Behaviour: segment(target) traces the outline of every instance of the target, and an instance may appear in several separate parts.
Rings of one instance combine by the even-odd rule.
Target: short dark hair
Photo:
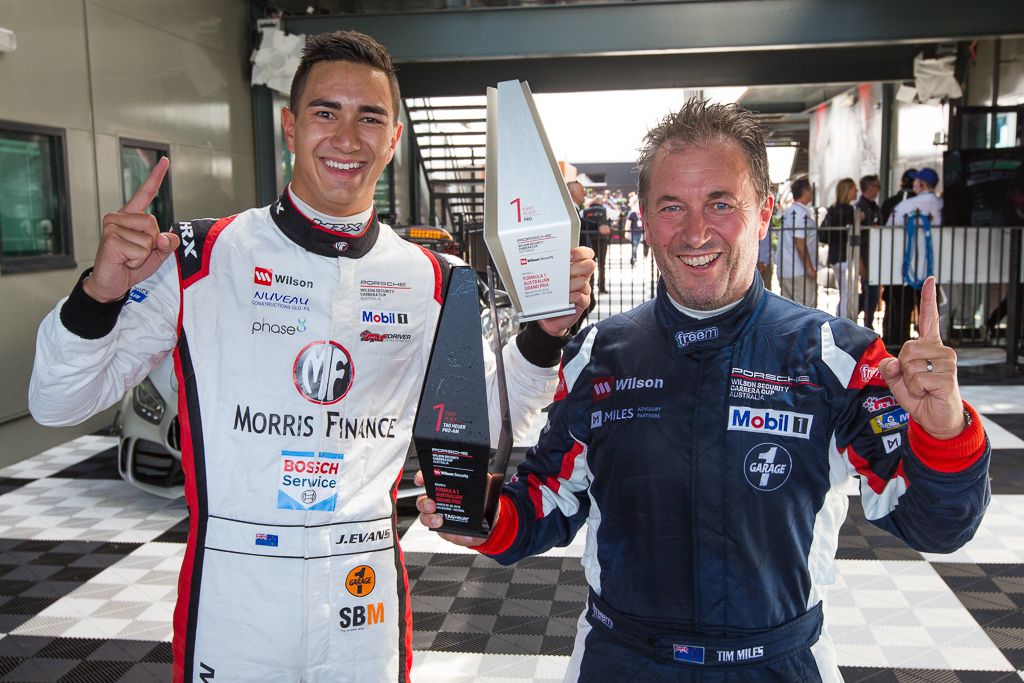
[[[324,61],[341,61],[364,65],[381,70],[388,77],[391,94],[394,121],[399,119],[400,93],[396,70],[389,51],[371,36],[355,31],[336,31],[329,33],[313,34],[308,36],[297,68],[291,84],[289,106],[293,112],[297,109],[299,99],[304,89],[309,72],[314,64]]]
[[[770,193],[770,186],[764,130],[753,113],[734,104],[713,104],[707,99],[693,98],[686,102],[680,110],[667,116],[654,128],[646,134],[636,166],[638,173],[638,191],[641,206],[646,208],[652,168],[655,155],[664,148],[674,149],[694,145],[731,141],[740,146],[747,160],[751,178],[758,201],[763,201]]]
[[[863,194],[870,186],[876,184],[880,184],[879,175],[870,174],[864,176],[860,178],[859,183],[860,190]]]
[[[901,188],[906,189],[912,188],[913,184],[914,176],[918,169],[910,168],[905,171],[901,177]]]
[[[802,176],[793,181],[791,185],[791,192],[794,200],[802,196],[807,191],[811,190],[811,182],[806,176]]]

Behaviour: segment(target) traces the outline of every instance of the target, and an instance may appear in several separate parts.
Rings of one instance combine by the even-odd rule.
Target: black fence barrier
[[[1024,269],[1022,253],[1024,227],[982,227],[936,226],[907,239],[908,231],[902,226],[843,226],[818,229],[809,220],[799,227],[784,219],[783,226],[773,226],[761,246],[758,268],[769,290],[815,308],[846,317],[875,330],[892,350],[916,335],[916,308],[920,292],[915,285],[928,274],[936,274],[939,285],[940,328],[944,341],[955,347],[985,347],[1005,349],[1006,365],[1019,368],[1024,338]],[[580,242],[594,245],[600,262],[594,279],[595,305],[585,320],[593,322],[630,309],[654,297],[660,273],[648,247],[628,234],[605,236],[583,230]],[[465,260],[476,269],[484,270],[490,261],[479,225],[460,232]]]

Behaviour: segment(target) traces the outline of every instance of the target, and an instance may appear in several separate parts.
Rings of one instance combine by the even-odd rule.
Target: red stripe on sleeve
[[[851,445],[845,449],[846,456],[857,472],[865,478],[870,488],[877,494],[882,494],[885,489],[888,482],[882,478],[870,468],[868,461],[857,453]],[[902,476],[902,462],[895,476]]]
[[[985,434],[981,419],[972,406],[964,402],[964,408],[970,416],[970,423],[962,433],[950,439],[938,439],[930,435],[911,417],[909,425],[909,441],[911,449],[918,458],[928,467],[939,472],[951,473],[963,471],[975,463],[985,453]]]
[[[858,362],[849,383],[849,389],[860,389],[866,386],[878,386],[887,388],[887,385],[880,372],[878,365],[882,360],[892,356],[885,349],[884,343],[877,337],[865,350]]]
[[[417,245],[429,259],[433,267],[435,279],[434,294],[435,301],[439,304],[443,304],[442,289],[442,280],[440,264],[438,262],[434,254],[427,249],[420,245]]]
[[[517,535],[519,522],[516,507],[507,496],[501,495],[499,502],[499,509],[496,524],[489,537],[484,543],[473,548],[482,554],[495,555],[500,554],[508,550]]]
[[[554,401],[560,401],[566,398],[568,394],[567,387],[563,372],[563,365],[560,364],[558,374],[558,381],[554,396]]]
[[[560,479],[568,481],[571,477],[575,464],[575,460],[583,451],[583,445],[577,441],[569,451],[563,456],[562,465],[558,475]]]
[[[221,232],[226,227],[235,219],[237,215],[233,215],[219,220],[213,224],[207,234],[203,243],[202,264],[199,271],[182,283],[182,289],[187,288],[199,280],[205,277],[209,274],[210,264],[214,243]]]

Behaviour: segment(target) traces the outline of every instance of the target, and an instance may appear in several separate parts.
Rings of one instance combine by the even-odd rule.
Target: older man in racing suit
[[[568,543],[586,522],[586,546],[582,560],[591,595],[581,618],[566,681],[722,682],[737,683],[841,681],[832,646],[822,631],[824,593],[835,578],[834,556],[848,503],[846,485],[856,477],[866,518],[921,551],[951,552],[972,538],[989,499],[989,447],[980,419],[958,394],[955,354],[940,342],[933,279],[926,286],[922,336],[892,358],[872,331],[767,292],[755,271],[758,239],[764,236],[772,211],[763,138],[754,118],[739,108],[692,101],[649,133],[639,166],[646,234],[663,275],[655,300],[581,330],[565,352],[557,400],[541,438],[503,492],[494,532],[487,540],[448,536],[506,563]],[[417,501],[424,524],[438,526],[434,502],[424,497]]]
[[[163,161],[122,211],[104,216],[104,235],[93,267],[41,325],[30,393],[31,412],[43,424],[73,424],[112,404],[173,350],[190,527],[174,616],[174,681],[352,682],[409,680],[412,630],[407,578],[396,536],[395,493],[410,442],[413,419],[445,291],[449,266],[432,253],[402,240],[375,218],[372,191],[400,136],[397,87],[387,50],[365,35],[341,32],[310,38],[282,122],[297,164],[293,180],[278,202],[228,218],[181,223],[170,233],[159,233],[151,216],[142,213],[157,191],[168,163]],[[503,349],[514,425],[521,433],[553,395],[563,334],[576,315],[529,326]],[[575,250],[571,268],[577,313],[587,306],[592,252]],[[497,399],[489,402],[497,430]]]

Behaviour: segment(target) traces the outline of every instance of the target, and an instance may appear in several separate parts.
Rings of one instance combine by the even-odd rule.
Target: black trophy
[[[499,496],[511,453],[512,443],[505,377],[494,299],[493,271],[488,272],[490,313],[493,325],[492,346],[494,351],[501,418],[500,433],[496,449],[490,447],[490,432],[477,275],[471,267],[453,267],[443,305],[414,425],[413,437],[427,493],[436,503],[438,513],[444,517],[444,525],[432,531],[487,537],[492,529]]]

